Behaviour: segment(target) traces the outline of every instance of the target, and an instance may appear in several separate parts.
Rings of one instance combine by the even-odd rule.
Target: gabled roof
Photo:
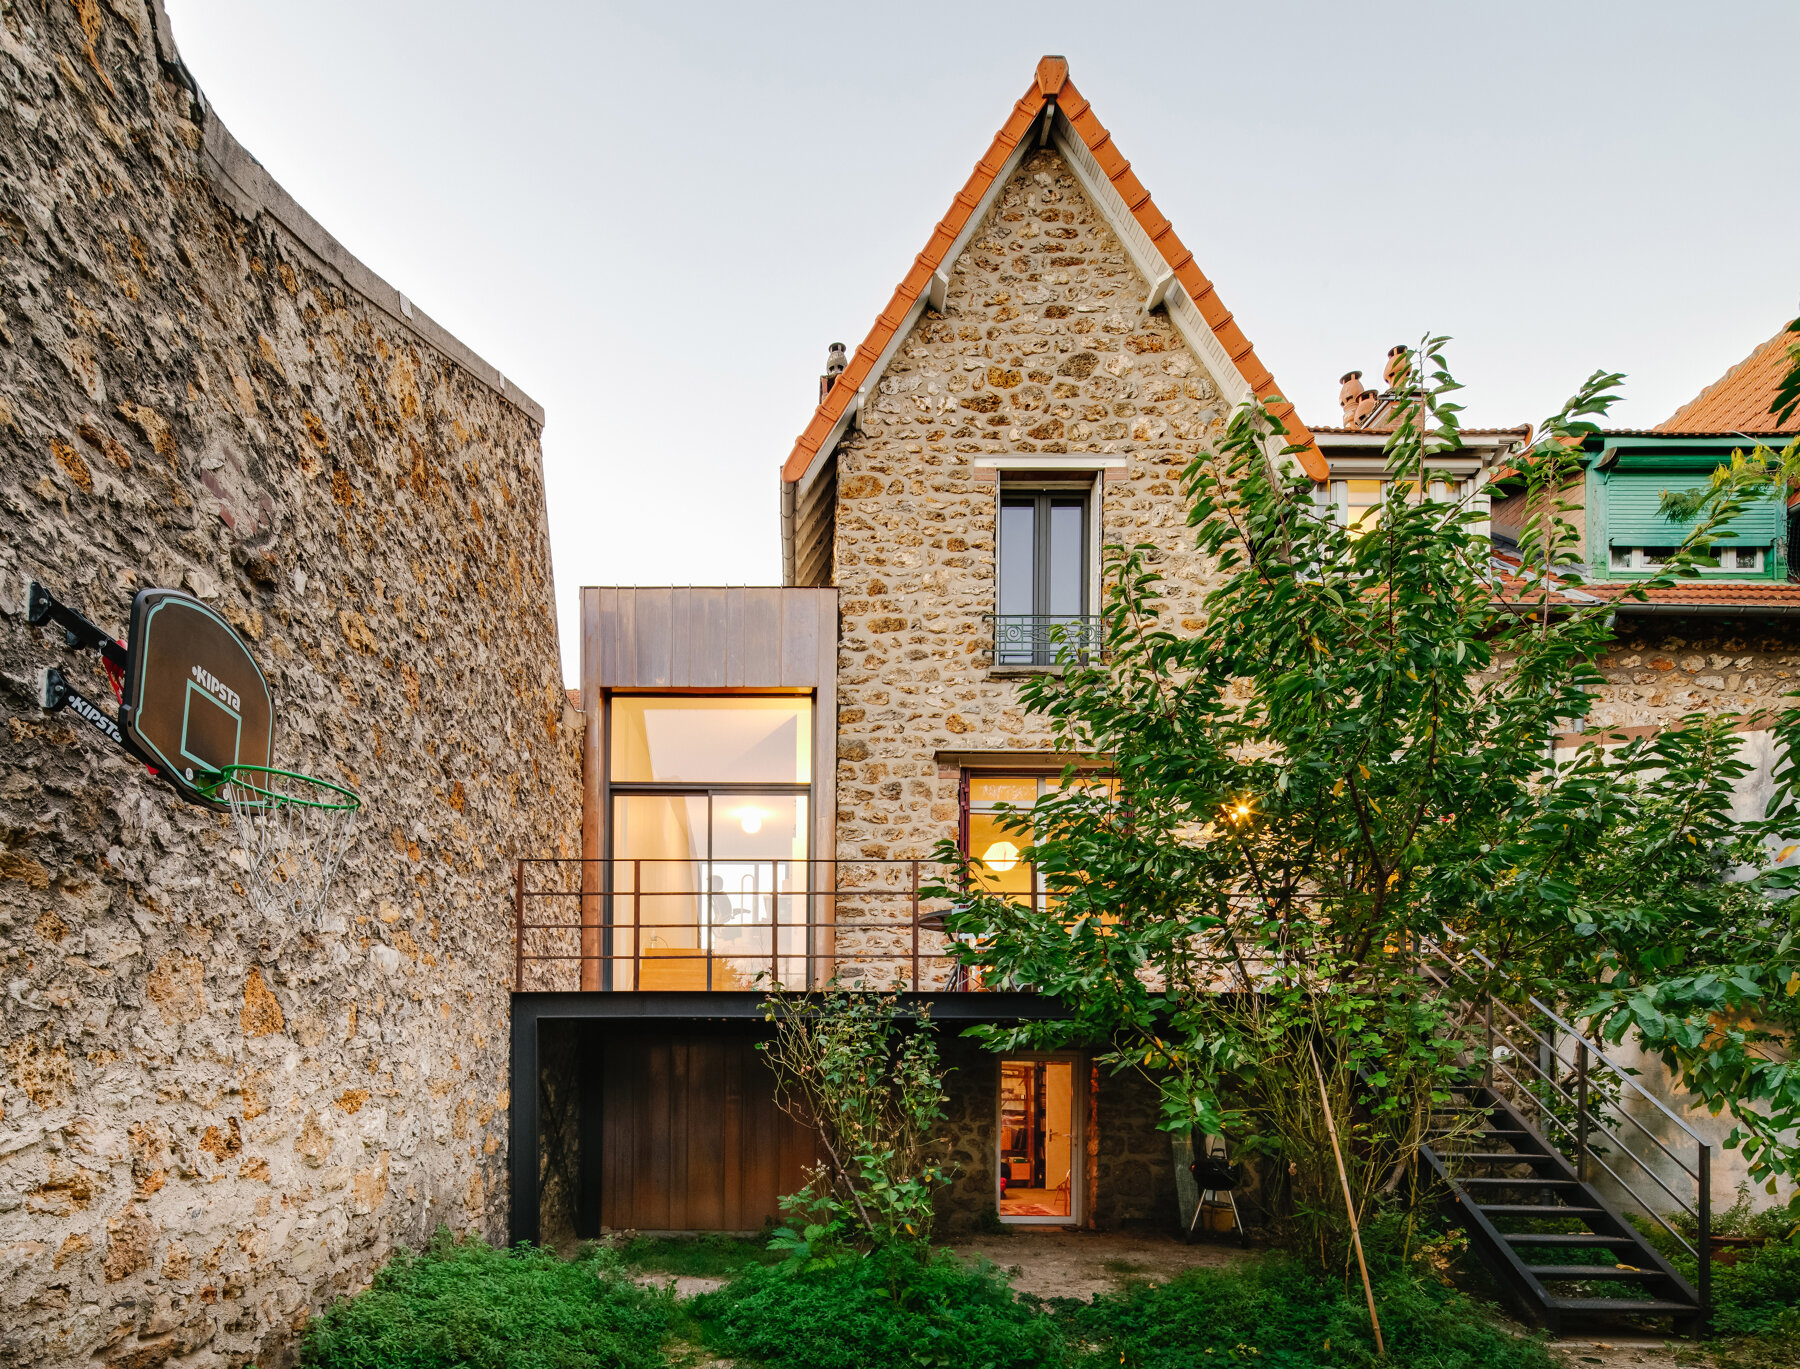
[[[1800,340],[1784,328],[1651,431],[1660,434],[1782,434],[1800,432],[1800,413],[1783,426],[1770,411],[1778,384],[1789,366],[1788,350]]]
[[[1151,287],[1151,302],[1163,301],[1173,322],[1231,400],[1278,396],[1280,390],[1203,272],[1068,77],[1068,63],[1061,57],[1047,56],[1040,61],[1033,84],[1015,106],[906,275],[798,439],[782,470],[785,482],[798,482],[833,448],[927,304],[942,305],[947,272],[1024,156],[1033,147],[1053,142]],[[1294,444],[1303,446],[1299,461],[1313,480],[1327,479],[1327,466],[1291,402],[1272,406]]]

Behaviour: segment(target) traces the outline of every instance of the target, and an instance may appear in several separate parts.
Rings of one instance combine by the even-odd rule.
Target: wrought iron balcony
[[[1100,657],[1104,646],[1104,620],[1098,616],[1050,615],[994,615],[986,615],[993,625],[992,662],[995,666],[1050,666],[1071,661],[1084,664]]]

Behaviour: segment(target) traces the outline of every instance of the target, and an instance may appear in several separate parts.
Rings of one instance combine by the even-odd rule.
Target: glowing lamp
[[[739,816],[740,825],[745,834],[754,835],[761,831],[763,820],[763,814],[759,809],[747,808],[740,811]]]
[[[983,861],[988,867],[998,873],[1005,873],[1015,868],[1019,862],[1020,850],[1011,842],[1002,840],[992,844],[983,855]]]

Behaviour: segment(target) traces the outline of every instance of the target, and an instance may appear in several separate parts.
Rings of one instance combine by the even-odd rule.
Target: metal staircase
[[[1482,1084],[1460,1091],[1459,1104],[1438,1114],[1433,1140],[1420,1150],[1422,1158],[1444,1187],[1446,1215],[1467,1230],[1474,1250],[1514,1296],[1558,1333],[1572,1320],[1604,1314],[1671,1316],[1681,1331],[1698,1324],[1705,1312],[1698,1292],[1659,1253],[1503,1096]],[[1588,1285],[1605,1284],[1624,1296],[1597,1295]],[[1577,1263],[1583,1256],[1601,1259],[1596,1263]]]
[[[1681,1332],[1702,1327],[1711,1307],[1711,1146],[1589,1039],[1538,999],[1521,995],[1517,1005],[1480,988],[1505,982],[1492,962],[1475,952],[1460,962],[1443,947],[1428,943],[1422,972],[1476,1007],[1487,1044],[1479,1074],[1432,1116],[1430,1136],[1419,1154],[1439,1183],[1446,1215],[1467,1231],[1472,1247],[1520,1308],[1558,1333],[1573,1323],[1626,1316],[1669,1317]],[[1694,1259],[1698,1277],[1690,1284],[1627,1217],[1628,1211],[1659,1227]],[[1692,1240],[1678,1227],[1691,1224]]]

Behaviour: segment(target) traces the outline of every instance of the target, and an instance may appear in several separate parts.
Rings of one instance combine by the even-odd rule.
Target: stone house
[[[941,1024],[1016,1020],[1056,1010],[1030,994],[967,993],[926,896],[938,842],[957,837],[1026,898],[1035,878],[997,830],[992,808],[1057,783],[1065,762],[1018,701],[1022,677],[1054,667],[1057,642],[1096,634],[1104,544],[1152,543],[1176,620],[1195,627],[1210,573],[1192,547],[1178,478],[1243,400],[1280,391],[1208,278],[1121,155],[1059,58],[1046,58],[861,345],[833,349],[818,408],[781,472],[782,589],[584,589],[582,706],[587,723],[584,862],[522,866],[520,993],[515,999],[513,1235],[560,1239],[620,1227],[759,1226],[813,1156],[801,1132],[771,1145],[755,1053],[758,975],[796,984],[903,982]],[[1133,1076],[1101,1077],[1084,1052],[996,1057],[948,1034],[957,1183],[943,1204],[950,1230],[987,1219],[1023,1224],[1175,1223],[1175,1165],[1150,1086]],[[1302,468],[1328,493],[1333,470],[1290,403],[1276,404]]]
[[[758,1054],[760,984],[900,983],[946,1027],[1021,1020],[1056,1010],[1031,994],[967,993],[927,894],[938,843],[953,838],[1021,899],[1040,892],[991,812],[1057,784],[1067,761],[1020,705],[1021,679],[1055,667],[1057,645],[1094,639],[1105,544],[1151,543],[1174,624],[1195,629],[1211,572],[1192,546],[1178,476],[1242,401],[1280,388],[1057,58],[1046,58],[860,346],[831,348],[816,411],[783,465],[780,493],[783,588],[590,588],[583,591],[581,708],[586,722],[583,859],[520,865],[513,1068],[513,1236],[560,1241],[613,1229],[754,1229],[814,1160],[810,1137],[773,1110]],[[1085,1052],[997,1057],[946,1030],[957,1182],[942,1204],[947,1230],[994,1218],[1005,1224],[1174,1224],[1177,1168],[1144,1080],[1099,1074]],[[1393,390],[1370,391],[1351,373],[1340,427],[1307,427],[1285,402],[1276,407],[1319,505],[1355,522],[1381,500]],[[1469,433],[1465,451],[1435,462],[1442,487],[1486,504],[1489,480],[1532,436],[1525,426]],[[1635,665],[1621,652],[1605,720],[1633,713]],[[1704,675],[1721,706],[1747,675]],[[1724,630],[1738,655],[1760,618]],[[1789,592],[1765,583],[1758,604]]]

